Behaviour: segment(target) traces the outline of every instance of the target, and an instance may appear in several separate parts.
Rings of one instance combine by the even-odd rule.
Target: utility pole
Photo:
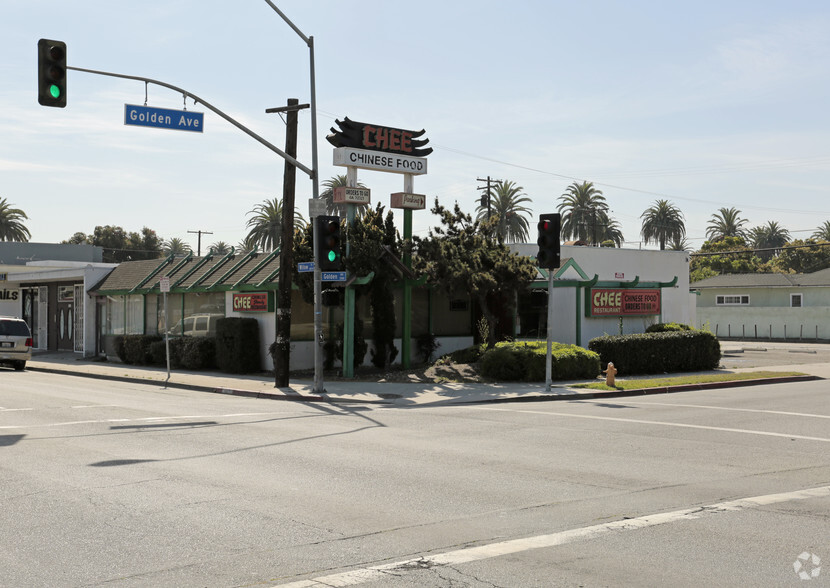
[[[296,167],[286,161],[284,169],[280,260],[278,284],[278,297],[276,313],[276,329],[275,342],[272,356],[275,372],[275,388],[287,387],[289,383],[290,351],[292,272],[293,260],[294,213],[296,178]],[[308,104],[299,105],[299,99],[289,98],[285,107],[267,109],[265,113],[286,113],[286,135],[285,152],[296,159],[298,128],[298,110],[310,107]]]
[[[197,247],[197,257],[201,257],[201,238],[202,234],[212,235],[214,233],[200,230],[196,231],[187,230],[187,233],[198,234]]]
[[[487,217],[488,221],[491,216],[491,183],[497,183],[502,181],[493,179],[488,175],[486,179],[478,178],[477,179],[478,182],[486,182],[486,187],[477,187],[477,190],[486,190],[485,195],[482,196],[481,204],[484,206],[486,197]]]

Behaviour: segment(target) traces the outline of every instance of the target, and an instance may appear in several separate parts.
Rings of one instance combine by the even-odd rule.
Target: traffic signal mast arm
[[[186,96],[201,104],[206,108],[218,115],[280,156],[304,172],[312,179],[314,179],[314,174],[313,170],[304,165],[262,137],[240,123],[228,115],[199,97],[183,89],[164,82],[143,77],[95,70],[77,67],[67,66],[67,70],[79,71],[81,72],[112,77],[142,81],[148,84],[153,84],[173,90]]]

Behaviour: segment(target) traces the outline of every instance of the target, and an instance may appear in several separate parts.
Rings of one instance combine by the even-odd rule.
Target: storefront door
[[[57,346],[59,350],[67,350],[74,351],[74,290],[73,286],[58,286],[58,297],[56,313],[57,323],[58,342]]]

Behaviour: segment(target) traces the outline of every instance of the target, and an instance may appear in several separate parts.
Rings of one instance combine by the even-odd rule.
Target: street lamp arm
[[[201,104],[205,107],[235,126],[307,174],[314,180],[315,175],[313,171],[259,135],[243,125],[222,111],[201,98],[183,89],[168,83],[143,77],[69,66],[67,66],[67,70],[72,70],[87,73],[140,81],[157,85],[173,90],[186,96]]]
[[[271,0],[265,0],[266,2],[298,35],[307,45],[311,46],[312,42],[311,43],[310,38],[305,35],[304,34]]]

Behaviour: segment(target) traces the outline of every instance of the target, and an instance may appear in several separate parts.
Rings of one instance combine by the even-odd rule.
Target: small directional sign
[[[197,132],[203,132],[203,112],[196,112],[125,104],[124,125],[141,126]]]
[[[298,262],[298,272],[302,273],[307,272],[313,272],[315,268],[314,262]]]
[[[346,281],[346,271],[334,271],[330,272],[321,272],[321,281]]]

